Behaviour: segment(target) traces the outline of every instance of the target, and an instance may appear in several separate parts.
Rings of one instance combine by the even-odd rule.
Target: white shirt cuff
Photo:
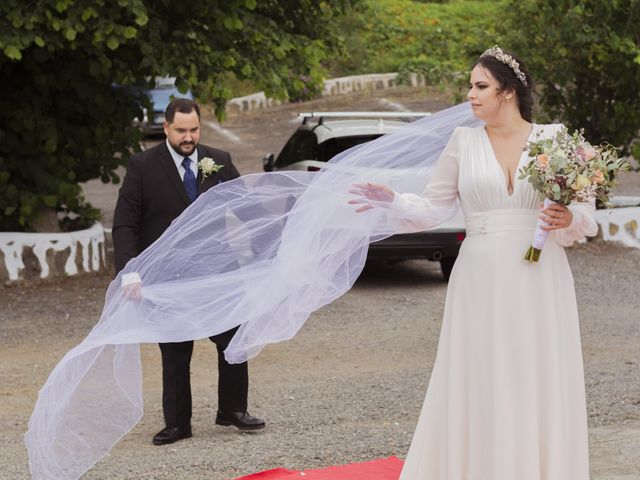
[[[123,274],[121,278],[121,287],[124,287],[133,284],[138,283],[142,283],[142,282],[141,278],[138,272],[131,272],[129,273]]]

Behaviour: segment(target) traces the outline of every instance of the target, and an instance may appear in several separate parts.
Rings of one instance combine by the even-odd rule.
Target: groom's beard
[[[176,144],[169,142],[172,148],[181,155],[186,157],[191,155],[194,151],[196,147],[196,143],[192,141],[190,142],[181,142],[180,144]]]

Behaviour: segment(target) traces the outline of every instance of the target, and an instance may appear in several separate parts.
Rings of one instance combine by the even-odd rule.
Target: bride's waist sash
[[[518,231],[534,231],[540,214],[539,210],[533,209],[500,209],[470,214],[465,217],[467,237],[501,232]]]

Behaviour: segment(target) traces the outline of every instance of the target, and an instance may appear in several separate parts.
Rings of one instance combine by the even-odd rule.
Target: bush
[[[284,80],[288,93],[288,100],[292,102],[298,102],[307,101],[318,97],[321,95],[324,83],[323,82],[323,76],[319,72],[316,74],[296,74],[292,73]]]
[[[345,73],[374,73],[400,71],[400,80],[407,80],[409,73],[419,73],[432,85],[448,84],[458,87],[468,84],[468,72],[476,57],[495,43],[497,23],[505,3],[501,1],[480,1],[458,0],[445,3],[419,2],[408,0],[368,0],[363,3],[356,15],[343,21],[342,30],[347,32],[345,44],[352,57],[351,61],[334,63],[334,67]]]

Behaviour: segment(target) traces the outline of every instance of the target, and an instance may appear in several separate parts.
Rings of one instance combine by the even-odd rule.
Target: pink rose
[[[580,147],[576,150],[576,153],[585,161],[589,161],[596,157],[596,152],[593,148],[589,147],[584,148]]]
[[[596,184],[600,184],[604,182],[605,179],[604,174],[601,170],[596,170],[592,176],[590,178],[591,181]]]
[[[549,162],[549,158],[548,154],[544,153],[537,155],[536,160],[537,165],[542,168],[546,168],[547,167]]]

